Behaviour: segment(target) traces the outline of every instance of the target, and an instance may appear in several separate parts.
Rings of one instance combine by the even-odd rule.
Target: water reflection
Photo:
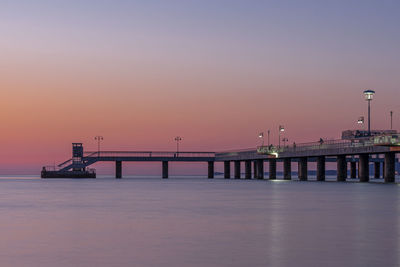
[[[211,179],[162,179],[103,179],[79,181],[63,180],[0,180],[0,221],[2,241],[0,245],[0,266],[183,266],[399,266],[399,226],[400,186],[392,185],[326,182],[246,181]]]

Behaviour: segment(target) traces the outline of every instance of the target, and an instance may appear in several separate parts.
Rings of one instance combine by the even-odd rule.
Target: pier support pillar
[[[355,178],[357,177],[356,172],[356,162],[352,161],[351,163],[350,161],[350,174],[351,178]]]
[[[122,178],[122,161],[116,161],[116,178],[118,179]]]
[[[367,154],[360,154],[359,157],[359,176],[360,182],[368,182],[369,180],[369,155]]]
[[[264,161],[262,159],[258,159],[260,160],[257,160],[257,175],[258,179],[264,179]]]
[[[337,156],[337,181],[346,181],[347,175],[347,167],[346,156],[344,155],[341,155]]]
[[[307,157],[301,157],[300,159],[299,157],[298,168],[298,176],[299,180],[304,181],[306,181],[308,178],[308,168]]]
[[[380,162],[374,162],[374,178],[379,179],[380,177],[380,164],[381,166]]]
[[[284,158],[283,163],[284,167],[283,165],[283,175],[284,180],[291,180],[291,158]]]
[[[241,162],[239,161],[234,161],[234,178],[236,179],[240,179],[241,173],[241,167],[240,169],[241,165],[240,167]]]
[[[208,161],[208,178],[210,179],[214,178],[214,161]]]
[[[317,159],[317,166],[316,177],[317,181],[325,181],[325,180],[326,174],[325,176],[326,170],[326,160],[325,156],[318,156]]]
[[[385,183],[391,183],[395,182],[395,153],[391,152],[387,153],[385,153],[384,162],[384,179]]]
[[[245,163],[245,179],[251,179],[251,162],[250,160],[246,160]]]
[[[229,179],[231,178],[230,169],[230,161],[224,161],[224,177],[225,179]]]
[[[270,158],[269,161],[269,179],[272,180],[276,179],[276,175],[277,163],[276,158]]]
[[[253,178],[256,179],[258,178],[257,171],[258,170],[257,167],[257,162],[255,159],[253,162]]]
[[[163,179],[167,179],[169,177],[168,170],[168,161],[162,161],[162,177]]]

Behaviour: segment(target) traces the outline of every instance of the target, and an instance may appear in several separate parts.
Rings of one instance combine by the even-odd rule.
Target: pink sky
[[[79,6],[72,6],[56,16],[52,10],[43,10],[26,4],[7,7],[0,21],[2,33],[0,71],[1,96],[0,101],[0,173],[33,173],[43,165],[62,161],[70,157],[71,142],[83,142],[87,151],[96,149],[95,134],[104,136],[103,149],[108,150],[175,150],[174,136],[183,135],[182,150],[217,151],[229,149],[254,147],[259,144],[258,133],[270,129],[272,142],[277,143],[278,124],[284,125],[289,142],[313,141],[321,138],[339,138],[342,130],[359,127],[355,122],[360,115],[366,116],[367,106],[361,92],[367,88],[375,89],[376,94],[372,104],[372,128],[389,128],[389,111],[394,110],[394,127],[398,130],[400,114],[399,93],[399,32],[391,27],[397,18],[388,7],[387,12],[368,18],[360,13],[364,10],[345,11],[342,18],[334,12],[322,19],[323,10],[302,10],[298,18],[288,17],[294,11],[287,7],[282,7],[283,15],[274,24],[272,19],[253,10],[231,10],[226,14],[218,11],[202,10],[210,18],[185,16],[193,7],[185,7],[178,12],[172,7],[157,17],[130,17],[119,9],[103,22],[102,9],[87,10]],[[78,16],[72,23],[67,12]],[[275,13],[263,5],[262,11]],[[160,12],[147,7],[146,12]],[[355,24],[354,13],[361,22]],[[244,16],[238,20],[235,14]]]

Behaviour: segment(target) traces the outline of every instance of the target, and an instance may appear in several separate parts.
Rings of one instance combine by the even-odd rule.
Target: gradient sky
[[[63,161],[71,155],[71,142],[83,142],[87,151],[96,149],[95,134],[104,136],[103,148],[127,150],[175,150],[173,138],[177,135],[183,136],[182,150],[218,151],[228,149],[253,147],[259,144],[258,133],[271,128],[271,140],[277,143],[278,124],[283,124],[290,143],[317,140],[321,137],[338,139],[342,130],[357,128],[356,120],[368,110],[361,91],[372,87],[376,92],[372,105],[372,128],[389,128],[389,111],[394,110],[394,125],[397,130],[400,125],[400,30],[400,2],[379,0],[339,1],[227,1],[221,0],[151,1],[53,1],[0,1],[0,145],[0,173],[35,173],[44,165]]]

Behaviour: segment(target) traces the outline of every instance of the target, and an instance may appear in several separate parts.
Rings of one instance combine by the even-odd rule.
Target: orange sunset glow
[[[214,9],[221,12],[211,12],[212,8],[197,8],[195,4],[186,4],[184,9],[165,3],[148,14],[146,5],[134,10],[135,16],[124,10],[126,4],[118,3],[109,11],[102,4],[89,9],[73,6],[41,8],[41,5],[7,5],[1,12],[2,41],[0,45],[1,94],[0,105],[1,130],[0,171],[8,173],[18,170],[29,173],[38,169],[42,165],[61,161],[70,155],[70,143],[83,142],[87,150],[96,149],[95,134],[104,136],[103,148],[110,150],[173,150],[175,146],[173,139],[176,135],[183,136],[182,150],[217,151],[229,149],[254,147],[259,144],[258,132],[271,130],[271,141],[277,142],[278,125],[284,124],[289,142],[315,141],[321,138],[339,138],[341,130],[359,127],[356,122],[358,116],[365,114],[367,108],[361,92],[366,88],[373,88],[377,93],[373,103],[372,126],[377,129],[389,128],[389,110],[395,111],[395,127],[398,127],[399,69],[398,30],[390,26],[383,31],[371,26],[380,19],[379,15],[368,17],[361,12],[357,14],[358,24],[350,18],[340,21],[336,21],[336,11],[319,10],[325,17],[314,14],[306,19],[300,14],[297,18],[290,17],[290,11],[277,18],[273,10],[282,8],[276,4],[269,10],[261,3],[241,14],[239,6],[223,11],[224,6],[214,5]],[[397,16],[391,13],[384,18],[389,21]],[[202,19],[207,13],[208,21]],[[359,33],[350,36],[351,31]],[[315,26],[303,28],[310,24]]]

